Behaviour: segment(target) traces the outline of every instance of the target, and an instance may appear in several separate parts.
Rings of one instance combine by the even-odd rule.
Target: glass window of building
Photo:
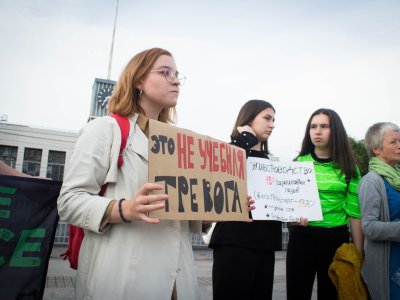
[[[26,148],[25,148],[23,165],[22,172],[33,176],[39,176],[40,174],[40,168],[42,153],[42,149]]]
[[[66,152],[49,150],[48,160],[48,164],[47,168],[46,177],[55,180],[59,181],[63,181],[64,168],[65,162]]]
[[[18,147],[2,145],[0,145],[0,160],[1,160],[9,166],[15,169],[17,157],[17,153]]]

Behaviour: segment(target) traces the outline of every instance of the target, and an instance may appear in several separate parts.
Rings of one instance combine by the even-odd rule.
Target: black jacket
[[[265,250],[281,250],[282,244],[282,223],[279,221],[261,221],[257,220],[249,223],[238,221],[232,221],[218,222],[215,227],[209,244],[210,249],[223,245],[234,245],[246,247],[254,249]],[[262,151],[251,150],[251,147],[257,144],[258,140],[251,132],[242,132],[241,135],[236,138],[232,139],[231,144],[238,146],[246,150],[247,157],[258,157],[268,159],[268,155]]]

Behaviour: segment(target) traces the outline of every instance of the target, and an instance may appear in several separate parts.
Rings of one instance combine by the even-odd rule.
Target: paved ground
[[[51,255],[47,277],[47,280],[43,300],[70,300],[74,299],[74,283],[75,271],[69,268],[69,264],[58,256],[58,255],[66,250],[63,248],[55,247]],[[197,249],[194,251],[197,270],[197,274],[200,287],[201,297],[202,300],[212,300],[212,280],[211,276],[212,260],[212,250],[206,249]],[[274,294],[273,299],[280,300],[286,299],[285,272],[285,267],[286,251],[281,251],[276,253],[275,275],[274,284]],[[316,299],[316,291],[314,287],[314,293],[312,299]]]

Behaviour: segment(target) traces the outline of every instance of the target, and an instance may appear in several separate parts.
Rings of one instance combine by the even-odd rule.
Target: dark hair
[[[250,125],[252,122],[260,112],[270,107],[275,113],[274,107],[268,102],[263,100],[250,100],[245,103],[242,107],[239,112],[234,126],[231,135],[231,140],[240,135],[237,129],[238,126]],[[268,140],[261,143],[261,151],[268,155],[269,154],[268,145]]]
[[[314,116],[321,114],[328,116],[330,129],[330,153],[334,167],[340,169],[341,173],[345,175],[347,180],[358,177],[357,168],[357,163],[353,152],[345,129],[341,119],[337,113],[333,109],[320,108],[313,113],[309,119],[306,128],[300,152],[297,157],[312,153],[315,151],[315,147],[311,140],[310,131],[311,122]]]

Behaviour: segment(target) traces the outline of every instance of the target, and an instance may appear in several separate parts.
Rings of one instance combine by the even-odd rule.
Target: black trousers
[[[271,250],[258,250],[237,246],[219,246],[214,248],[213,253],[213,267],[212,271],[213,287],[213,300],[240,299],[272,299],[275,259],[275,252]]]
[[[333,299],[338,300],[337,291],[328,274],[328,269],[333,260],[336,250],[344,243],[349,243],[349,233],[347,225],[333,228],[293,226],[289,228],[289,240],[287,252],[286,269],[287,300],[307,300],[311,299],[315,276],[317,273],[317,289],[318,299],[325,300]]]

